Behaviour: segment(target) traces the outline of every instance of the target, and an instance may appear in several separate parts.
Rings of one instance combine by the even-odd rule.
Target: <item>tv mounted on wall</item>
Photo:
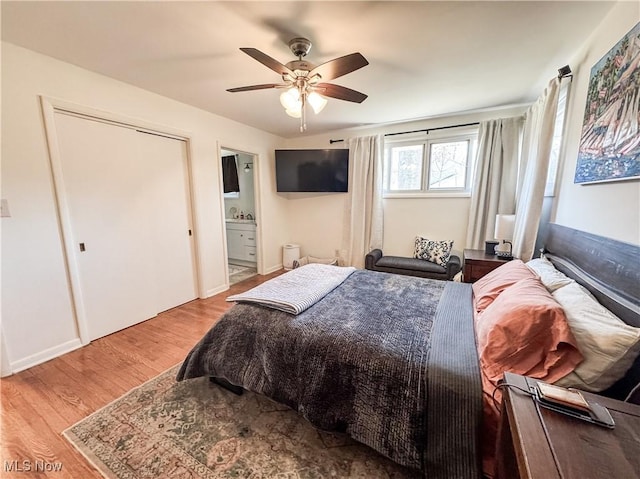
[[[304,149],[302,150],[275,150],[277,192],[348,192],[349,149]]]

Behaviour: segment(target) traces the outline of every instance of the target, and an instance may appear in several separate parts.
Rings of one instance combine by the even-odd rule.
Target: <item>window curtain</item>
[[[227,156],[223,156],[222,159],[223,181],[223,189],[224,193],[235,192],[239,192],[239,182],[237,170],[236,159],[236,155],[231,155]]]
[[[523,175],[517,199],[516,215],[514,228],[513,251],[514,256],[526,261],[530,260],[533,255],[541,215],[555,125],[560,85],[560,78],[554,78],[537,101],[525,112],[525,118],[522,151],[522,162],[521,169]]]
[[[484,241],[494,238],[495,220],[497,214],[513,214],[515,210],[518,173],[520,133],[522,126],[522,117],[482,121],[479,127],[476,169],[473,185],[466,242],[467,248],[484,249]]]
[[[382,248],[383,232],[382,176],[383,170],[383,154],[382,139],[380,135],[353,138],[347,141],[351,166],[351,174],[346,216],[345,234],[343,246],[345,256],[343,259],[346,264],[360,268],[364,268],[364,256],[374,248]]]

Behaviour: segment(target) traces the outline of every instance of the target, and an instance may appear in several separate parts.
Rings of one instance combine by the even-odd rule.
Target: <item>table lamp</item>
[[[500,240],[502,244],[508,244],[508,251],[505,251],[500,248],[500,243],[496,248],[495,252],[498,257],[505,260],[509,260],[513,259],[512,252],[512,244],[515,222],[515,215],[509,215],[500,214],[496,215],[495,230],[494,235],[496,239]]]

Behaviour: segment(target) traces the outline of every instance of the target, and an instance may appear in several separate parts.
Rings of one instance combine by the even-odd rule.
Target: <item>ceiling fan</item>
[[[361,53],[354,53],[334,59],[317,66],[303,59],[311,49],[312,44],[308,39],[299,37],[291,40],[288,45],[293,53],[299,59],[288,62],[284,65],[266,54],[254,48],[240,48],[240,50],[281,75],[283,83],[268,83],[228,89],[229,92],[240,92],[276,88],[287,89],[280,95],[280,100],[287,114],[293,117],[301,119],[300,132],[306,131],[306,108],[307,103],[312,107],[315,113],[319,113],[327,103],[326,97],[334,98],[357,103],[361,103],[367,98],[365,94],[342,86],[325,82],[337,78],[359,69],[369,64]]]

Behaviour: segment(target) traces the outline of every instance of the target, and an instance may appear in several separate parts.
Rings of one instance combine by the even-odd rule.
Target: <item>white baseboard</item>
[[[230,286],[229,284],[225,284],[220,286],[206,291],[206,295],[204,299],[211,297],[215,295],[223,292],[229,290]],[[283,268],[283,264],[279,264],[271,267],[259,274],[266,275],[272,273],[279,270]]]
[[[55,358],[64,354],[70,352],[83,346],[79,338],[78,338],[45,350],[14,362],[10,363],[11,374],[13,374],[27,369]]]
[[[265,275],[268,274],[272,273],[279,270],[283,268],[283,264],[282,263],[278,265],[276,265],[266,269],[263,274]]]
[[[208,298],[228,290],[229,289],[229,285],[228,283],[212,289],[206,291],[206,298]]]

